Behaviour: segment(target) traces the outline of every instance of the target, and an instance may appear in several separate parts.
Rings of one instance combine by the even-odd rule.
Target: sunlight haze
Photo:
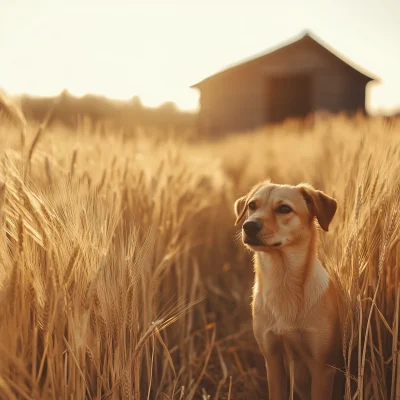
[[[129,99],[137,94],[145,105],[156,106],[166,101],[174,101],[180,108],[190,110],[198,108],[198,93],[189,86],[231,64],[262,52],[300,34],[307,29],[367,71],[380,78],[380,83],[372,83],[368,90],[368,110],[374,111],[400,108],[400,82],[399,73],[400,47],[397,42],[400,35],[400,1],[343,0],[332,2],[317,0],[278,2],[256,0],[210,1],[178,0],[170,1],[140,0],[89,1],[3,0],[0,7],[0,46],[1,50],[0,75],[0,87],[12,94],[56,95],[66,88],[73,94],[78,95],[89,93],[102,94],[112,98]]]

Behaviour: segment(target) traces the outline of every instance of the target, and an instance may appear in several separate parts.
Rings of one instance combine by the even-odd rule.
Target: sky
[[[198,108],[199,94],[189,86],[235,62],[262,52],[298,35],[307,29],[354,62],[381,79],[379,84],[370,83],[367,92],[367,107],[371,112],[390,111],[400,107],[400,0],[285,0],[279,1],[259,0],[6,0],[0,0],[0,88],[11,94],[56,95],[66,88],[73,94],[79,96],[88,93],[101,94],[113,98],[128,99],[138,95],[146,106],[157,106],[166,101],[174,101],[180,109],[191,110]]]

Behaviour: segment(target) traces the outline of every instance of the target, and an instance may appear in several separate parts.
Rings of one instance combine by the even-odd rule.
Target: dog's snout
[[[247,235],[251,236],[255,236],[262,228],[262,226],[260,222],[252,220],[248,221],[246,221],[243,225],[243,229]]]

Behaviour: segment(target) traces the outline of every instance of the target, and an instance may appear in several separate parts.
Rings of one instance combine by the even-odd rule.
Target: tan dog
[[[338,308],[338,294],[326,270],[317,259],[317,231],[315,217],[322,229],[327,230],[337,208],[337,203],[334,199],[306,184],[295,186],[273,184],[267,181],[256,186],[246,195],[236,201],[234,208],[237,217],[236,225],[247,215],[242,231],[242,240],[246,247],[255,252],[255,280],[252,305],[254,334],[266,361],[269,392],[269,400],[289,399],[289,377],[294,378],[294,388],[297,395],[304,400],[332,399],[335,374],[342,352]]]

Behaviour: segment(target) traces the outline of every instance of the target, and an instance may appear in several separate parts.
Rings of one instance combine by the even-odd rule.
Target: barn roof
[[[254,56],[236,63],[225,69],[210,76],[191,86],[191,88],[200,88],[205,83],[223,76],[230,72],[256,65],[265,61],[273,54],[276,54],[285,49],[293,48],[301,44],[310,43],[316,45],[325,50],[348,66],[367,81],[379,81],[379,78],[373,75],[361,67],[352,62],[347,58],[334,49],[310,32],[307,31],[299,37],[291,40],[284,45],[279,45],[259,55]]]

